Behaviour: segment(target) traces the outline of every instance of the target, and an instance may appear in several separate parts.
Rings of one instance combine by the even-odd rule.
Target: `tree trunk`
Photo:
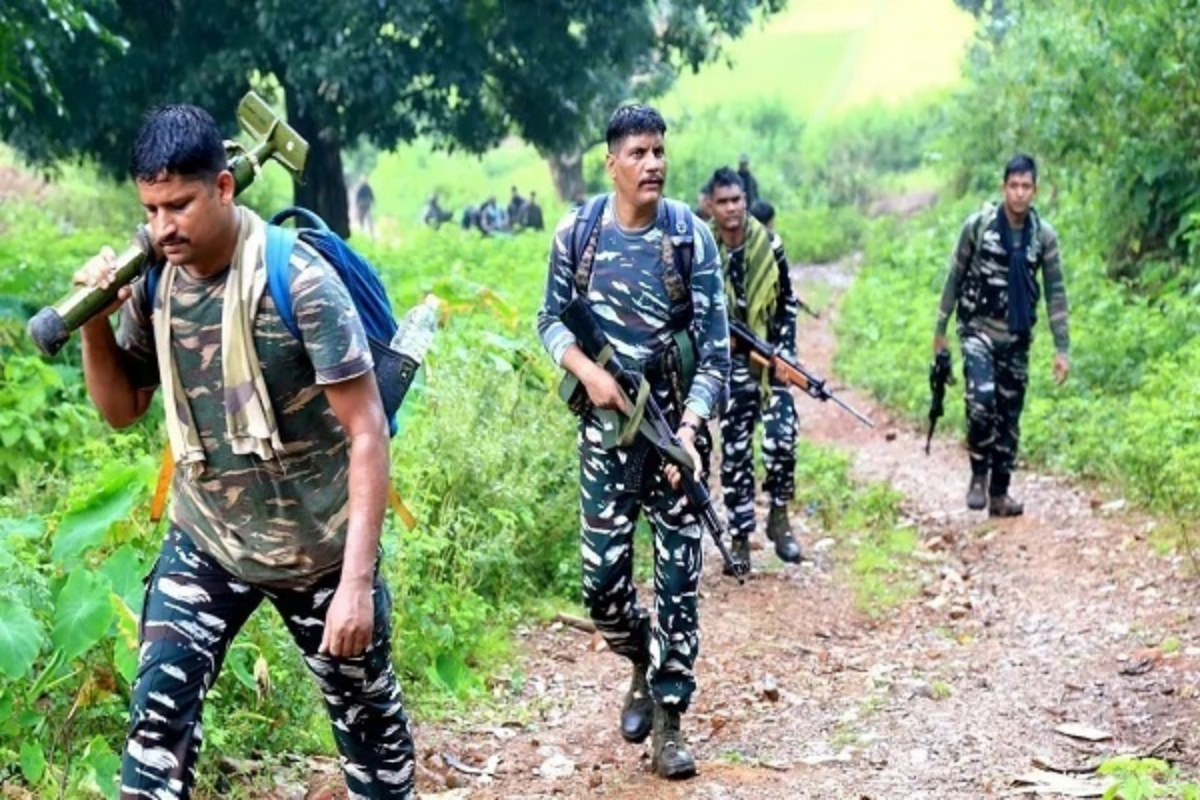
[[[557,195],[560,200],[568,202],[576,202],[586,199],[587,191],[583,175],[582,152],[574,152],[565,154],[555,153],[544,156],[551,171],[552,178]]]
[[[322,217],[331,229],[346,239],[350,236],[348,197],[343,170],[340,140],[335,129],[322,125],[318,117],[306,103],[297,101],[295,90],[285,90],[288,121],[310,145],[304,175],[304,183],[294,185],[294,204],[313,210]]]

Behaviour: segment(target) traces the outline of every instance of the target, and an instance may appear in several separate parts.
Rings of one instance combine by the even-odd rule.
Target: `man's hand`
[[[948,346],[947,337],[943,335],[935,335],[933,342],[933,351],[935,356],[940,352],[944,350],[948,350]]]
[[[73,276],[73,285],[97,288],[102,290],[111,287],[116,271],[116,252],[110,247],[104,246],[98,254],[87,261]],[[107,318],[118,309],[132,293],[132,286],[126,285],[119,289],[113,302],[100,314],[95,315],[89,322],[100,321],[107,325]]]
[[[691,458],[695,467],[693,478],[698,481],[701,476],[701,459],[695,444],[696,431],[693,425],[703,424],[692,412],[685,412],[684,421],[691,424],[681,424],[676,433],[685,451]],[[664,473],[673,488],[678,489],[682,481],[682,474],[679,466],[668,462],[664,467]]]
[[[328,654],[336,658],[347,658],[361,655],[372,642],[374,610],[372,582],[350,581],[340,583],[333,597],[326,617],[323,637],[318,652]]]
[[[1070,369],[1069,357],[1064,353],[1056,353],[1054,359],[1052,368],[1053,372],[1054,381],[1056,385],[1062,385],[1067,380]]]
[[[584,386],[593,405],[598,408],[618,410],[626,414],[632,412],[631,404],[628,398],[621,389],[612,375],[597,365],[593,365],[593,369],[586,370],[580,379]]]

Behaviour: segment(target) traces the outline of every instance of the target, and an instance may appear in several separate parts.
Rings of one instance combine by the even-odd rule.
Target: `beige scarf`
[[[234,453],[239,455],[254,454],[265,461],[275,458],[284,451],[254,344],[254,319],[266,287],[265,251],[266,223],[248,208],[239,207],[239,225],[237,242],[227,279],[222,312],[221,350],[227,435]],[[206,460],[204,449],[195,425],[187,395],[175,363],[171,332],[171,292],[178,267],[168,263],[159,282],[159,297],[155,299],[153,324],[157,354],[162,381],[167,431],[175,463],[186,466],[190,478],[198,477]]]

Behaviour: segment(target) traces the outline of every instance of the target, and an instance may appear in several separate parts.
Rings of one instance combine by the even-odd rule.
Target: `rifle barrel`
[[[874,427],[873,421],[868,418],[837,397],[830,393],[827,397],[869,427],[873,429]]]

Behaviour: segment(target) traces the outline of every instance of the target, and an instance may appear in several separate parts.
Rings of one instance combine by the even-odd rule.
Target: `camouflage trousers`
[[[1025,337],[1010,344],[996,343],[990,337],[960,330],[966,391],[967,440],[972,472],[976,475],[990,475],[989,495],[996,496],[1006,495],[1016,462],[1020,432],[1019,426],[1028,380],[1029,338]]]
[[[631,447],[606,449],[602,444],[603,424],[590,413],[580,423],[578,446],[580,465],[580,501],[583,599],[590,615],[612,651],[636,663],[648,663],[647,679],[656,702],[685,712],[695,688],[694,664],[698,651],[698,587],[702,564],[701,527],[679,492],[671,488],[662,471],[661,457],[645,446],[642,436]],[[644,508],[654,537],[654,622],[638,600],[633,573],[635,524]],[[656,392],[665,409],[669,398]]]
[[[720,472],[724,503],[728,511],[731,537],[747,537],[755,531],[755,479],[753,457],[755,428],[761,417],[763,428],[761,451],[766,473],[763,485],[773,506],[785,506],[794,497],[795,449],[797,433],[797,420],[794,399],[786,386],[771,382],[770,395],[764,410],[761,381],[752,375],[744,358],[735,354],[729,380],[729,397],[720,419],[722,459]]]
[[[391,600],[387,588],[377,573],[374,584],[374,633],[370,647],[358,657],[338,658],[317,652],[322,639],[326,614],[340,576],[336,571],[307,590],[268,590],[243,583],[198,549],[187,534],[172,525],[167,534],[157,562],[148,580],[140,630],[140,659],[133,695],[130,727],[122,763],[121,798],[188,798],[195,778],[195,764],[201,744],[203,703],[216,678],[232,640],[264,598],[274,605],[297,644],[326,701],[350,798],[408,798],[414,791],[414,749],[400,689],[391,664]]]

